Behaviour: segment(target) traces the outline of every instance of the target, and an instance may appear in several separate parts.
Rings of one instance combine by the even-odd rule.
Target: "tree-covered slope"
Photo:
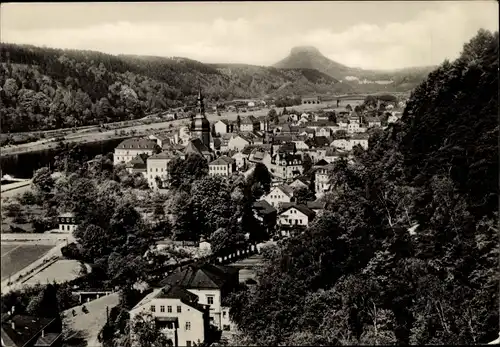
[[[63,50],[11,44],[1,44],[0,87],[2,126],[2,132],[14,132],[53,129],[140,118],[145,114],[194,103],[199,80],[208,99],[213,101],[264,96],[299,95],[306,93],[325,93],[339,90],[337,80],[318,71],[305,69],[281,69],[247,66],[217,67],[184,58],[165,58],[144,56],[116,56],[90,51]],[[351,91],[344,86],[339,86],[342,91]]]
[[[328,205],[325,215],[315,220],[307,232],[266,253],[267,261],[254,288],[241,291],[231,298],[231,314],[247,341],[262,345],[409,344],[482,344],[497,339],[499,330],[498,291],[499,282],[498,269],[499,249],[498,238],[498,34],[481,30],[464,48],[460,57],[454,62],[445,62],[412,93],[402,120],[371,136],[368,150],[359,154],[352,166],[341,160],[332,171],[332,190],[326,198]]]

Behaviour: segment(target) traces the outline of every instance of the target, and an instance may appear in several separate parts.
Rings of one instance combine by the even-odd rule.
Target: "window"
[[[212,296],[208,296],[207,294],[207,301],[208,305],[213,305],[214,301],[214,297]]]
[[[172,306],[167,306],[167,311],[168,313],[172,313]]]
[[[186,342],[186,346],[189,347],[191,347],[191,341],[187,340]]]
[[[165,311],[165,306],[163,305],[161,306],[160,307],[160,312],[164,313]]]
[[[151,305],[150,310],[152,312],[156,312],[155,307],[154,305]]]
[[[181,313],[182,312],[181,307],[182,306],[177,306],[177,313]]]
[[[186,322],[185,326],[185,330],[191,330],[191,325],[189,321],[187,322]]]

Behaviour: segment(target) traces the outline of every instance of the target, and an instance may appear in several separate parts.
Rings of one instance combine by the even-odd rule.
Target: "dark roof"
[[[294,152],[296,150],[296,146],[295,143],[291,142],[287,142],[279,147],[278,151],[281,152]]]
[[[211,152],[209,148],[207,148],[199,138],[196,138],[189,141],[184,151],[185,154],[198,154],[202,155],[206,153],[210,153]]]
[[[6,346],[12,346],[21,347],[23,346],[36,337],[41,334],[41,331],[54,321],[54,318],[50,318],[22,315],[14,315],[7,320],[2,322],[1,337]],[[15,328],[12,330],[12,322],[14,322]]]
[[[293,188],[286,184],[282,184],[275,187],[276,188],[280,189],[283,192],[288,196],[291,197],[293,196]]]
[[[326,203],[322,202],[315,200],[317,201],[311,201],[307,202],[307,207],[313,210],[316,209],[324,209],[326,205]]]
[[[61,333],[45,333],[44,337],[40,336],[34,344],[34,347],[48,347],[52,346],[57,339],[61,337]]]
[[[205,263],[206,264],[192,264],[178,268],[163,280],[160,283],[161,286],[171,285],[172,286],[179,286],[186,289],[196,289],[200,288],[209,289],[220,289],[229,281],[231,276],[238,274],[238,269],[231,267],[227,267]]]
[[[121,142],[117,147],[119,149],[154,149],[157,143],[154,141],[149,139],[137,138],[131,138],[133,139],[128,139]]]
[[[328,162],[323,159],[319,160],[316,164],[313,165],[316,166],[325,166],[329,164]]]
[[[277,210],[265,200],[262,200],[254,202],[253,206],[257,211],[259,213],[263,215],[268,215],[277,212]]]
[[[141,154],[139,154],[126,164],[126,167],[136,169],[144,169],[147,167],[146,163],[148,156],[147,154],[143,153]]]
[[[310,218],[314,217],[315,216],[315,212],[306,206],[302,204],[294,204],[286,207],[281,213],[283,213],[290,209],[290,208],[294,208],[298,210]]]
[[[178,286],[168,285],[168,284],[161,288],[161,289],[154,298],[169,298],[185,300],[189,302],[196,301],[198,300],[198,296]]]
[[[167,151],[163,151],[163,152],[151,156],[146,160],[155,160],[170,159],[174,159],[176,158],[172,153]]]
[[[233,164],[235,161],[235,159],[227,157],[228,156],[222,156],[209,163],[209,165],[226,165]]]
[[[330,143],[331,142],[329,138],[322,136],[315,136],[317,137],[307,139],[305,142],[307,145],[317,147],[324,147],[329,145]]]

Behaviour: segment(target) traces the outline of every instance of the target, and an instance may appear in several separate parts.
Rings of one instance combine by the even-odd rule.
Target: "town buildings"
[[[264,200],[273,207],[276,208],[280,206],[280,204],[292,202],[293,198],[293,188],[285,184],[284,184],[273,187],[267,195],[262,199]]]
[[[164,186],[158,186],[158,182],[162,185],[167,181],[168,177],[168,171],[169,163],[177,157],[169,152],[165,151],[163,152],[152,156],[147,159],[147,174],[148,185],[153,189],[161,188]]]
[[[157,145],[155,141],[149,139],[141,138],[133,138],[122,141],[115,149],[113,159],[114,165],[121,163],[126,163],[130,161],[139,155],[142,154],[152,155]]]
[[[236,160],[233,159],[226,156],[222,156],[209,163],[209,176],[223,176],[228,177],[233,174],[236,170]]]
[[[9,312],[2,312],[1,329],[1,347],[58,347],[62,346],[62,328],[60,322],[55,318],[50,318],[33,316],[16,314],[13,307]]]

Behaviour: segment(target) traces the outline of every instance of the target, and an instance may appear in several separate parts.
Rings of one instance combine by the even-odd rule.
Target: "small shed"
[[[58,217],[59,221],[59,231],[64,232],[73,232],[76,228],[77,226],[75,214],[71,212],[67,212],[69,213],[64,213],[62,214]]]

